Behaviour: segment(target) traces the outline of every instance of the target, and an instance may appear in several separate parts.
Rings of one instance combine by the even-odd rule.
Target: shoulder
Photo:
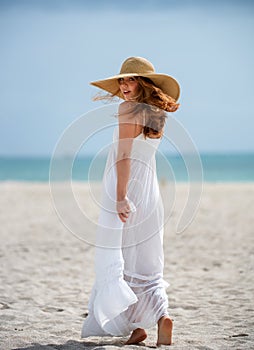
[[[119,105],[118,117],[119,119],[119,139],[126,138],[130,138],[130,139],[135,137],[136,127],[135,119],[135,115],[133,112],[135,107],[133,103],[131,102],[125,101]]]
[[[118,110],[118,114],[119,118],[127,120],[132,118],[134,116],[133,112],[135,107],[135,104],[133,102],[127,101],[123,101],[119,106]]]

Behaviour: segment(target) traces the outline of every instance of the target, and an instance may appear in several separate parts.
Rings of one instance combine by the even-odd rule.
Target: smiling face
[[[120,90],[126,101],[131,101],[135,100],[135,99],[138,94],[139,85],[137,80],[133,77],[126,77],[118,79],[119,85]]]

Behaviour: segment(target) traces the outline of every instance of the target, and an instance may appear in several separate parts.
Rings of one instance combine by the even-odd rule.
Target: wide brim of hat
[[[176,79],[171,76],[165,74],[155,73],[149,73],[140,75],[136,73],[126,74],[121,74],[110,77],[106,79],[90,82],[90,84],[106,91],[123,99],[124,97],[119,89],[119,85],[118,80],[119,78],[135,76],[140,76],[148,78],[153,81],[154,85],[158,87],[165,93],[173,98],[177,101],[180,95],[180,88],[179,84]]]

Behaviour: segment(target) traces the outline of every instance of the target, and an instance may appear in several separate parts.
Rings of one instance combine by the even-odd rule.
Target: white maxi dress
[[[164,221],[164,209],[157,178],[155,154],[161,140],[160,138],[144,138],[143,132],[134,138],[132,143],[130,176],[128,186],[127,196],[134,209],[130,214],[126,222],[122,222],[116,212],[116,190],[117,178],[116,165],[119,130],[118,126],[114,129],[112,146],[109,151],[103,177],[102,200],[96,234],[95,263],[95,280],[90,297],[88,307],[88,316],[84,321],[81,333],[82,338],[90,336],[127,336],[138,327],[146,329],[155,326],[160,317],[167,315],[168,300],[165,289],[169,286],[163,279],[163,268],[164,264],[163,245]]]

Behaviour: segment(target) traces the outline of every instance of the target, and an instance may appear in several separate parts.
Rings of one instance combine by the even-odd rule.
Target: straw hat
[[[119,97],[124,99],[124,97],[119,89],[118,79],[124,77],[139,76],[149,78],[153,82],[155,86],[159,87],[162,91],[176,100],[176,102],[179,97],[180,93],[180,87],[178,82],[174,78],[170,76],[165,74],[155,73],[155,69],[151,62],[144,58],[140,57],[131,57],[126,59],[123,63],[119,74],[105,79],[92,82],[90,84],[106,91],[112,94],[115,94]]]

